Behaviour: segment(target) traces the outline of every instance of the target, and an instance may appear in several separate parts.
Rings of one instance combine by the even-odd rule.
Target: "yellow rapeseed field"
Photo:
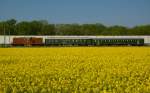
[[[0,48],[0,92],[5,93],[150,93],[150,47],[56,47],[50,48]]]

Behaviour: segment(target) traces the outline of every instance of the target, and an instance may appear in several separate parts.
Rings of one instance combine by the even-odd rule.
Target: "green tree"
[[[102,32],[103,35],[127,35],[128,31],[129,30],[125,27],[123,26],[119,26],[115,25],[117,26],[112,26],[107,28],[107,29]]]
[[[5,22],[6,32],[7,35],[13,35],[17,34],[16,31],[16,25],[17,21],[15,19],[11,19],[9,20],[8,20]]]
[[[40,35],[55,35],[56,31],[55,33],[55,28],[54,24],[45,24],[47,25],[43,24],[42,27],[41,31],[37,34]]]
[[[135,35],[150,35],[150,25],[142,25],[144,26],[140,25],[142,26],[136,26],[130,30],[130,34]]]
[[[30,35],[31,30],[30,23],[26,21],[23,21],[21,22],[16,25],[16,29],[17,35]]]
[[[102,31],[103,31],[107,28],[103,25],[98,23],[96,24],[83,24],[82,27],[82,34],[85,35],[101,35]]]

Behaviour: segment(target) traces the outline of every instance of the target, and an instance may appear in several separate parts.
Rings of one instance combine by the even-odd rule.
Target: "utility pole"
[[[11,43],[10,40],[10,29],[9,31],[9,44],[8,44],[10,48]]]
[[[5,22],[4,24],[4,47],[6,47],[6,34],[5,31],[6,33],[5,28]]]

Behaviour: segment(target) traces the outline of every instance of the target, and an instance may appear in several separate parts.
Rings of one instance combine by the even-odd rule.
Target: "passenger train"
[[[137,46],[150,45],[150,36],[0,36],[0,45],[3,46],[3,45],[8,46],[102,46],[119,45],[130,45]]]

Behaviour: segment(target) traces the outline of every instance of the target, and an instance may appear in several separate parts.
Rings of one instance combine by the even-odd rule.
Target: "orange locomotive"
[[[12,45],[15,46],[39,46],[43,45],[43,39],[42,38],[38,38],[32,37],[31,38],[25,37],[19,37],[17,38],[13,38],[13,42]]]

